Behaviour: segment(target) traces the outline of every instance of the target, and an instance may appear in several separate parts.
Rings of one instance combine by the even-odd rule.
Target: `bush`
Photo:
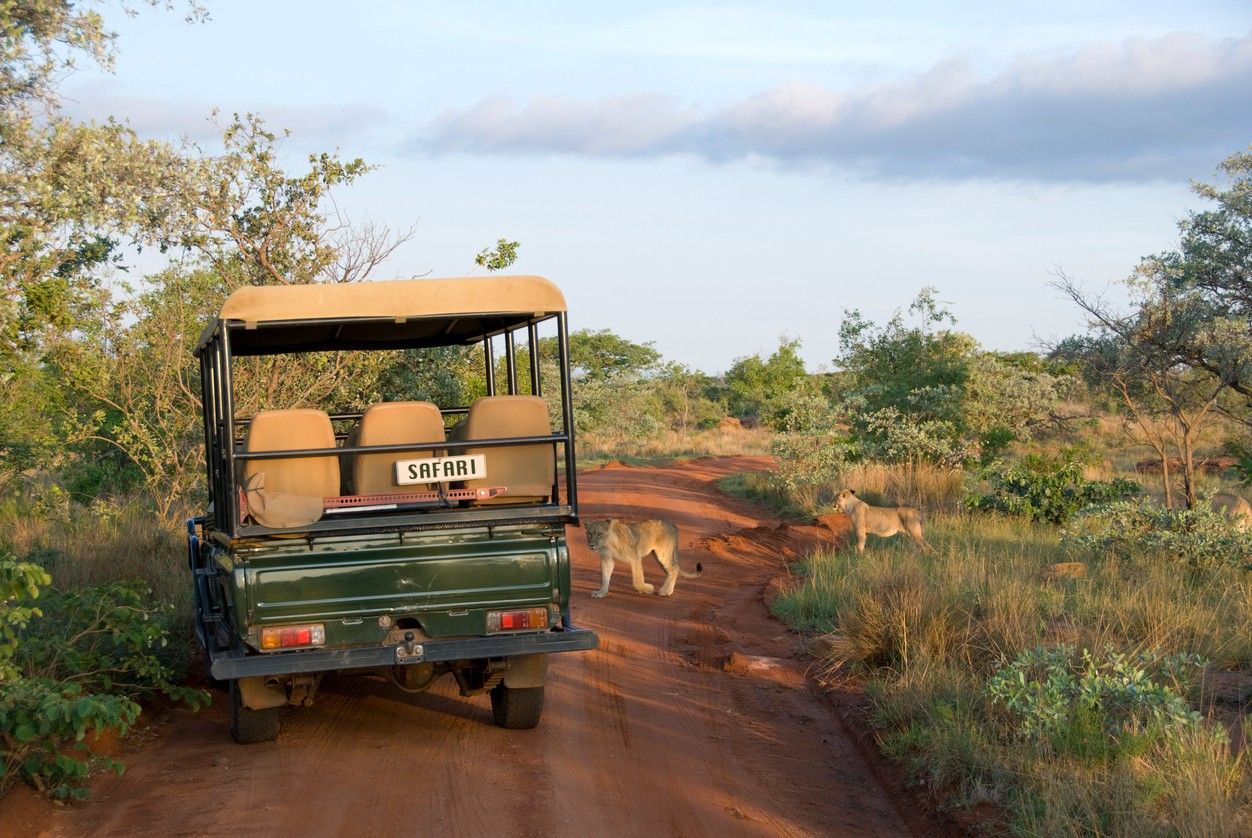
[[[1063,534],[1062,543],[1066,548],[1129,560],[1147,558],[1182,563],[1193,569],[1212,568],[1225,564],[1236,567],[1246,566],[1252,556],[1252,532],[1237,530],[1225,516],[1204,506],[1193,510],[1164,508],[1146,501],[1134,502],[1123,501],[1092,508],[1085,513]]]
[[[107,767],[121,772],[121,763],[94,753],[86,738],[89,731],[126,733],[139,717],[138,699],[160,695],[197,707],[208,702],[207,693],[178,685],[176,673],[156,653],[168,643],[164,620],[170,609],[148,607],[149,589],[137,583],[118,582],[63,592],[47,588],[52,579],[34,563],[17,561],[9,552],[0,553],[0,744],[0,792],[20,777],[56,798],[77,797],[87,793],[80,785],[94,767]]]
[[[1084,479],[1082,467],[1078,463],[1070,462],[1047,470],[1027,466],[985,471],[984,475],[990,484],[991,491],[986,494],[970,494],[965,501],[966,508],[977,511],[993,511],[1024,516],[1035,521],[1062,524],[1079,511],[1091,505],[1115,501],[1140,492],[1141,488],[1137,482],[1119,478],[1109,481],[1089,481]]]
[[[1205,664],[1195,655],[1181,654],[1158,658],[1146,654],[1126,655],[1107,649],[1097,654],[1085,649],[1077,654],[1073,646],[1063,645],[1053,648],[1038,647],[1020,653],[1013,661],[1004,663],[988,681],[986,691],[993,705],[1009,716],[1009,737],[1052,748],[1054,752],[1087,759],[1108,760],[1142,747],[1147,741],[1200,727],[1202,716],[1190,707],[1178,690],[1193,681]]]

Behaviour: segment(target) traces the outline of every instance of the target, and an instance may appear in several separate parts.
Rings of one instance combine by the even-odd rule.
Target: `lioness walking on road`
[[[680,567],[678,556],[678,531],[675,525],[667,521],[657,519],[634,523],[627,523],[615,519],[586,521],[587,544],[601,556],[601,588],[593,593],[593,597],[601,598],[607,595],[615,561],[621,559],[630,562],[634,591],[651,595],[656,589],[653,585],[644,581],[642,561],[650,552],[666,572],[666,579],[657,593],[661,596],[670,596],[673,592],[678,576],[692,578],[702,575],[702,565],[698,562],[694,573]]]
[[[851,519],[856,537],[857,553],[864,553],[867,534],[872,534],[886,538],[902,532],[925,552],[932,552],[933,548],[925,541],[922,526],[922,514],[918,509],[906,506],[885,508],[872,506],[859,499],[854,490],[844,489],[836,498],[836,506]]]

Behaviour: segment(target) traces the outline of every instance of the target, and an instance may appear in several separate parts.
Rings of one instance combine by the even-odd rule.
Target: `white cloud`
[[[213,118],[214,106],[205,103],[188,101],[173,102],[149,97],[132,96],[113,92],[107,83],[79,87],[69,92],[64,103],[66,112],[75,119],[102,121],[114,115],[142,136],[172,139],[187,139],[194,142],[210,144],[220,139],[223,125],[228,122],[231,112],[254,112],[262,115],[270,128],[276,131],[288,129],[301,144],[340,145],[352,138],[366,136],[391,122],[387,112],[379,108],[331,105],[319,106],[268,106],[263,103],[245,103],[218,107],[219,115]]]
[[[555,97],[541,97],[520,108],[505,98],[492,98],[463,111],[443,115],[431,123],[430,150],[456,150],[495,151],[502,145],[523,152],[562,152],[593,156],[627,156],[646,153],[697,123],[701,117],[693,109],[680,107],[674,100],[656,94],[606,99],[590,103]]]
[[[902,80],[843,91],[810,84],[788,84],[718,108],[697,108],[657,94],[588,101],[542,96],[522,105],[500,97],[439,116],[415,134],[410,148],[424,153],[567,154],[595,157],[689,155],[711,161],[763,159],[785,164],[822,164],[880,177],[989,178],[1053,181],[1137,181],[1193,175],[1210,169],[1223,156],[1252,142],[1252,35],[1215,39],[1185,34],[1094,45],[1066,55],[1021,57],[995,74],[981,76],[961,61],[947,60]]]

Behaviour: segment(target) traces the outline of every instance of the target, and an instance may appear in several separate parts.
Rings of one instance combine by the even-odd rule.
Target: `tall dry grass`
[[[848,468],[839,478],[840,488],[851,488],[856,490],[859,496],[876,505],[914,506],[929,512],[958,512],[961,508],[961,502],[965,494],[965,474],[961,469],[944,468],[926,463],[910,464],[895,464],[865,463]]]
[[[66,504],[33,512],[13,501],[0,508],[0,532],[17,555],[34,557],[49,572],[56,587],[66,589],[121,580],[137,580],[151,587],[154,604],[171,605],[180,619],[190,619],[191,608],[189,575],[186,567],[184,531],[181,526],[162,518],[138,500],[127,502],[117,501],[86,506]]]
[[[1084,579],[1046,581],[1042,570],[1065,559],[1055,528],[1004,518],[941,515],[933,517],[927,534],[936,551],[926,556],[901,539],[872,542],[863,556],[848,550],[809,558],[803,583],[774,604],[778,616],[799,627],[836,633],[830,668],[850,664],[866,673],[886,750],[959,804],[993,800],[1012,813],[1014,828],[1027,834],[1245,835],[1252,798],[1252,774],[1246,761],[1209,728],[1158,741],[1129,759],[1096,764],[1036,752],[1033,748],[998,734],[984,686],[994,670],[1026,649],[1063,643],[1079,647],[1165,655],[1192,652],[1223,668],[1252,669],[1252,575],[1227,566],[1196,575],[1162,562],[1092,561]]]
[[[665,430],[654,436],[643,438],[629,434],[603,431],[581,435],[578,440],[578,460],[581,465],[589,465],[610,460],[620,460],[640,464],[669,460],[713,456],[766,455],[770,448],[770,431],[765,428],[744,428],[728,425],[708,429],[683,431]]]

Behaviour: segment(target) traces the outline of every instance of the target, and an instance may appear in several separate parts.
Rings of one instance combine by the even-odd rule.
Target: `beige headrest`
[[[369,407],[362,417],[356,442],[360,445],[379,445],[441,442],[445,440],[444,424],[439,408],[430,402],[407,401],[378,403]],[[353,466],[353,489],[358,494],[381,494],[396,491],[394,480],[394,463],[398,460],[418,459],[433,456],[431,451],[356,455]]]
[[[546,500],[550,495],[555,472],[553,446],[547,443],[514,447],[501,447],[465,450],[465,454],[485,454],[487,458],[487,478],[466,482],[466,488],[505,485],[509,491],[494,501],[500,503]],[[547,404],[542,397],[526,395],[506,395],[480,398],[472,405],[461,433],[464,440],[538,436],[551,435],[551,426]]]
[[[253,514],[265,526],[298,526],[320,519],[320,498],[337,496],[339,489],[339,462],[336,456],[247,460],[244,470],[244,481],[250,495],[257,490],[265,492],[271,503],[251,503]],[[250,453],[307,449],[335,449],[334,433],[328,415],[323,411],[311,409],[259,411],[250,423],[244,450]],[[286,515],[282,523],[265,520],[263,509],[273,505],[273,499],[280,494],[318,499],[317,516],[307,520],[293,521]],[[314,508],[311,502],[300,507]]]

